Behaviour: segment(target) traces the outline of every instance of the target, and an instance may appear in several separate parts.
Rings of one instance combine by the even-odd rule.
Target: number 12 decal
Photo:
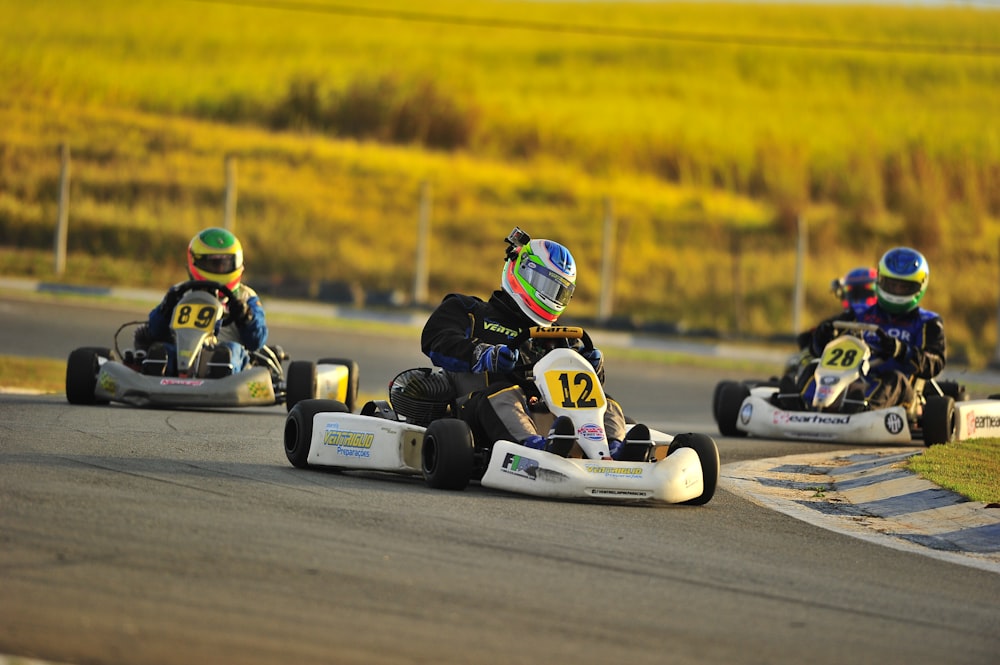
[[[562,395],[560,406],[567,409],[582,409],[597,408],[604,405],[603,396],[599,389],[595,392],[595,378],[592,374],[585,372],[566,372],[547,372],[546,379],[550,393],[554,396]]]

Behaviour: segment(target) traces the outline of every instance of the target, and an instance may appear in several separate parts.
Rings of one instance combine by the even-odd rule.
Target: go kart
[[[909,408],[899,406],[872,408],[859,388],[877,360],[863,337],[865,332],[873,332],[879,328],[872,324],[836,321],[834,327],[843,332],[827,344],[815,367],[815,390],[807,404],[797,392],[771,384],[751,386],[744,382],[728,381],[717,385],[713,407],[714,415],[721,435],[738,437],[748,436],[856,443],[907,444],[920,439],[926,446],[941,444],[973,436],[988,436],[1000,433],[1000,400],[968,400],[962,387],[963,399],[957,401],[934,380],[914,379],[913,387],[917,398]]]
[[[644,500],[699,505],[707,503],[714,496],[719,476],[719,454],[714,439],[704,434],[686,433],[673,436],[651,429],[649,441],[626,442],[625,461],[612,461],[603,423],[608,400],[592,365],[568,343],[578,339],[585,350],[594,348],[588,335],[578,327],[532,328],[518,346],[527,362],[520,367],[526,392],[537,397],[531,411],[539,431],[544,432],[559,415],[572,421],[573,433],[565,436],[565,455],[528,448],[513,441],[476,441],[467,422],[456,417],[454,391],[447,376],[439,369],[421,368],[403,373],[409,381],[393,380],[388,400],[367,402],[357,415],[345,405],[333,400],[304,400],[291,409],[286,419],[283,448],[290,463],[297,468],[320,467],[381,471],[421,475],[430,487],[462,491],[474,479],[486,487],[547,498],[618,501]]]
[[[289,358],[279,346],[266,346],[252,353],[250,367],[234,373],[231,366],[213,359],[218,330],[229,321],[226,308],[219,296],[229,299],[237,297],[223,284],[212,281],[191,280],[175,287],[181,294],[169,325],[176,350],[176,371],[166,374],[166,355],[156,358],[152,350],[119,347],[119,337],[124,330],[145,325],[145,321],[128,322],[119,327],[114,336],[114,348],[86,347],[75,349],[68,357],[66,373],[66,397],[70,404],[90,405],[117,402],[140,407],[238,407],[283,404],[289,409],[302,400],[318,398],[332,398],[353,406],[357,396],[359,374],[356,362],[338,358],[290,362],[286,371],[281,364]]]

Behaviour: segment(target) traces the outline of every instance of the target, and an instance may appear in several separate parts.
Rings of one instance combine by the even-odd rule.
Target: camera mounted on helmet
[[[515,259],[520,249],[531,241],[530,235],[523,231],[519,227],[515,227],[504,241],[509,245],[506,251],[506,260]]]

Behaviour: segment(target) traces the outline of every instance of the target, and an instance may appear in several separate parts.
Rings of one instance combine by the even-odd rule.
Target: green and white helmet
[[[504,291],[511,295],[523,313],[539,326],[549,326],[555,323],[572,297],[575,289],[576,267],[573,257],[564,246],[551,240],[539,239],[529,241],[522,245],[514,245],[509,250],[502,274],[501,284]]]
[[[930,269],[925,257],[918,251],[905,247],[897,247],[886,252],[879,262],[876,286],[876,294],[879,306],[890,313],[899,314],[908,312],[916,308],[924,295],[928,285]]]

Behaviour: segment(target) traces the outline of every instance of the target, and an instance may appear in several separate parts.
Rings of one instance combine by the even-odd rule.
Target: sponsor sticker
[[[173,385],[182,386],[195,387],[203,385],[204,381],[200,379],[191,379],[169,378],[162,378],[159,385],[165,386],[169,386]]]
[[[621,467],[606,465],[587,464],[583,467],[587,473],[601,475],[605,477],[626,478],[641,478],[643,474],[643,469],[639,467]]]
[[[341,430],[338,423],[328,423],[324,431],[323,444],[335,447],[337,455],[349,457],[367,458],[371,456],[371,449],[374,439],[374,434],[369,432],[362,432],[346,430]]]
[[[535,480],[539,470],[539,462],[536,460],[512,453],[508,452],[505,455],[501,468],[505,472],[527,478],[531,480]]]
[[[800,413],[783,411],[774,411],[773,418],[773,424],[778,425],[806,425],[829,426],[843,426],[850,424],[851,416],[848,414],[837,414],[805,412]]]
[[[977,416],[974,411],[970,411],[966,416],[967,420],[966,423],[969,436],[974,436],[979,429],[996,429],[1000,428],[1000,416],[983,415]]]
[[[592,496],[599,497],[626,498],[633,498],[637,499],[648,498],[652,497],[652,492],[645,490],[619,489],[595,488],[587,489],[587,493]]]
[[[903,418],[896,413],[888,413],[884,419],[884,424],[887,431],[891,434],[896,435],[902,432],[905,424]]]
[[[602,441],[604,438],[604,429],[600,426],[594,423],[586,423],[578,429],[578,434],[584,438],[594,441]]]

